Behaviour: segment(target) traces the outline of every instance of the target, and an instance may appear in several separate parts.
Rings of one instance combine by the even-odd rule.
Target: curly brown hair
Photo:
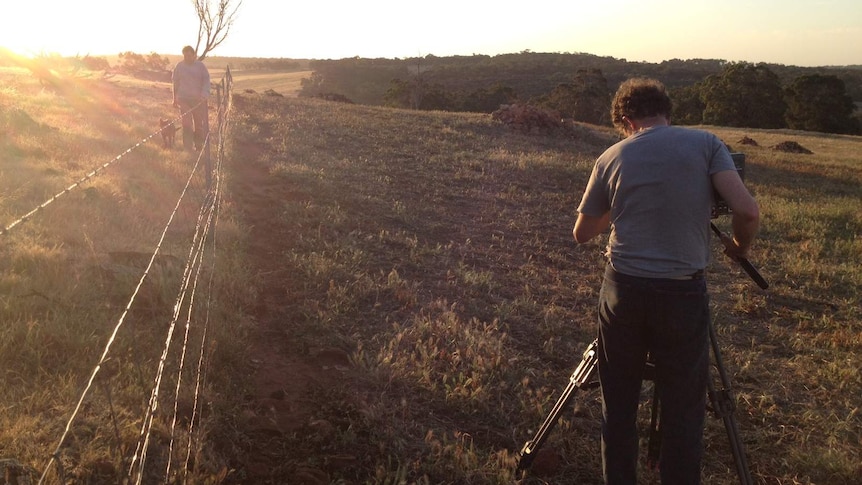
[[[621,84],[614,97],[611,110],[611,117],[613,124],[621,133],[625,133],[628,126],[623,119],[623,117],[635,120],[657,116],[663,116],[670,117],[672,109],[672,103],[663,84],[658,80],[646,78],[631,78]]]

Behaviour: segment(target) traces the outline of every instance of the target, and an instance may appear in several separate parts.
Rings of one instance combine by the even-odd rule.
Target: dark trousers
[[[208,104],[206,99],[201,100],[193,99],[178,99],[179,108],[182,114],[183,149],[190,151],[199,151],[202,147],[209,130],[208,121]]]
[[[599,297],[599,344],[598,367],[603,400],[602,443],[603,470],[605,483],[611,485],[633,485],[637,483],[637,466],[638,448],[637,415],[642,380],[648,353],[655,366],[655,383],[660,405],[660,418],[662,437],[659,464],[662,485],[691,485],[700,483],[700,471],[703,448],[703,430],[705,415],[707,379],[709,375],[709,300],[705,281],[701,278],[686,280],[641,278],[616,273],[608,265]]]

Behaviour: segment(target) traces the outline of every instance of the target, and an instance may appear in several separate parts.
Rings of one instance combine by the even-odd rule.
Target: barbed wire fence
[[[221,81],[215,85],[215,122],[210,130],[171,212],[142,272],[101,352],[53,450],[40,474],[35,470],[28,474],[38,476],[38,484],[67,483],[66,465],[71,459],[65,455],[84,409],[94,405],[94,389],[101,388],[105,395],[106,413],[110,418],[108,425],[113,431],[114,447],[121,466],[117,471],[126,475],[118,477],[118,483],[185,483],[197,449],[201,446],[200,420],[203,402],[201,392],[206,382],[211,314],[216,260],[217,239],[216,234],[221,207],[223,182],[222,171],[232,100],[232,74],[228,67]],[[192,235],[158,363],[151,383],[142,389],[149,390],[142,416],[136,419],[118,413],[114,405],[111,382],[117,371],[113,352],[117,338],[138,298],[145,283],[152,275],[169,232],[183,210],[187,210],[196,190],[202,192]],[[0,236],[6,235],[62,197],[76,189],[174,125],[167,125],[154,132],[111,160],[101,165],[19,218],[0,228]],[[157,467],[158,463],[148,459],[152,454],[154,423],[157,416],[168,422],[167,445],[160,445],[158,456],[164,467]],[[135,447],[124,445],[120,430],[129,426],[138,423],[140,429]],[[183,392],[190,393],[193,404],[190,417],[180,418],[180,397]],[[166,395],[161,391],[169,382],[174,384],[173,392]],[[142,380],[143,370],[139,368],[138,381]],[[188,113],[183,113],[172,122],[177,122]],[[201,281],[204,275],[209,275],[209,281]],[[178,431],[181,424],[185,427],[182,434]]]

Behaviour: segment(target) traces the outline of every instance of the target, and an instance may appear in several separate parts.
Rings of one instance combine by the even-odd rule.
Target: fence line
[[[173,458],[173,450],[178,412],[178,406],[181,387],[181,383],[187,349],[189,332],[197,287],[203,262],[204,245],[207,239],[203,239],[199,248],[200,258],[191,295],[183,342],[183,351],[177,371],[177,383],[174,398],[174,405],[171,423],[170,441],[166,471],[166,480],[170,475]],[[195,395],[193,417],[189,423],[190,429],[188,435],[188,448],[185,465],[187,466],[191,451],[192,439],[192,433],[191,428],[194,422],[194,416],[197,410],[197,401],[199,389],[200,375],[206,340],[206,325],[208,321],[210,306],[209,300],[205,306],[206,312],[204,330],[201,340],[202,344],[198,367],[195,374]],[[213,193],[218,196],[208,208],[208,212],[206,226],[203,231],[204,235],[215,234],[215,228],[218,216],[219,199],[220,195],[219,187],[220,177],[217,177],[217,184]],[[213,257],[213,265],[211,269],[207,295],[211,295],[213,278],[215,273],[214,269],[215,257]],[[213,242],[212,254],[215,255],[215,238],[210,238]]]
[[[183,472],[182,483],[186,483],[188,476],[188,470],[196,431],[195,424],[203,403],[200,400],[201,383],[206,381],[204,374],[204,358],[209,328],[213,282],[216,271],[217,238],[212,238],[212,244],[211,253],[213,257],[206,295],[205,314],[203,320],[201,342],[199,356],[195,373],[195,384],[193,398],[192,415],[189,420],[188,431],[188,440],[185,460],[183,466]],[[220,213],[222,194],[221,188],[222,176],[222,165],[224,158],[224,148],[229,120],[227,114],[231,106],[230,94],[232,81],[229,77],[230,73],[229,68],[226,73],[226,79],[229,85],[222,85],[226,97],[224,102],[219,102],[218,119],[223,121],[218,126],[215,178],[214,205],[213,233],[217,233],[217,229]],[[177,413],[175,407],[174,420]]]
[[[50,468],[51,463],[58,459],[61,450],[86,397],[88,396],[96,377],[105,363],[115,340],[129,313],[144,283],[149,276],[169,230],[176,216],[179,207],[186,194],[191,180],[198,168],[199,162],[194,165],[187,183],[164,228],[145,269],[139,280],[106,345],[97,364],[92,372],[88,381],[68,422],[49,463],[46,467],[38,483],[42,484]]]
[[[224,153],[224,144],[232,98],[232,76],[228,67],[221,82],[217,85],[216,170],[212,170],[209,147],[213,139],[210,132],[155,248],[152,253],[147,265],[117,322],[81,394],[56,447],[43,471],[38,483],[42,484],[50,472],[52,464],[56,464],[61,483],[66,482],[60,456],[66,441],[98,374],[109,359],[109,353],[144,283],[149,276],[172,224],[199,168],[203,162],[207,184],[207,193],[198,215],[198,219],[185,267],[180,290],[175,301],[173,314],[147,408],[143,419],[141,436],[134,454],[131,458],[127,478],[131,479],[136,470],[138,485],[143,480],[146,455],[155,412],[159,406],[158,397],[166,361],[169,353],[175,327],[180,317],[184,303],[188,302],[182,353],[179,368],[173,406],[174,412],[171,428],[171,438],[170,455],[172,452],[182,374],[186,355],[198,283],[203,265],[207,241],[211,241],[212,259],[214,268],[216,243],[215,232],[221,200],[221,170]],[[184,465],[183,483],[187,479],[193,441],[194,422],[199,413],[201,383],[206,381],[203,376],[214,274],[211,270],[207,294],[203,332],[195,377],[194,403],[193,416],[189,423],[188,448]],[[4,229],[0,233],[4,234],[55,200],[87,180],[161,132],[162,128],[69,187]],[[116,419],[110,399],[110,389],[106,388],[112,417],[116,425]],[[168,482],[172,465],[169,458],[164,483]],[[213,175],[216,183],[211,184]]]
[[[145,465],[154,416],[158,405],[158,398],[161,387],[165,364],[168,357],[175,329],[186,298],[192,272],[198,260],[199,254],[198,247],[206,238],[200,234],[201,220],[206,210],[205,205],[200,212],[196,230],[186,263],[178,295],[174,306],[173,315],[169,326],[164,349],[160,358],[148,407],[142,425],[141,433],[137,447],[129,467],[130,477],[137,470],[137,484],[140,484],[143,477],[143,469]],[[193,170],[179,199],[175,209],[176,213],[191,184],[195,170]],[[195,166],[196,167],[205,156],[204,150],[202,151]],[[140,458],[140,465],[136,464]],[[190,304],[189,311],[192,309]]]

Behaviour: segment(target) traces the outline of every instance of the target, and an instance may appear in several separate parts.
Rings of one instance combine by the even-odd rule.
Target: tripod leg
[[[735,415],[735,399],[730,388],[730,383],[724,367],[720,351],[717,343],[716,332],[711,322],[709,328],[709,335],[716,366],[722,386],[721,390],[716,390],[711,378],[708,381],[708,392],[714,414],[722,419],[729,439],[731,450],[741,485],[753,485],[753,480],[748,465],[743,444],[740,438]]]
[[[537,450],[543,445],[549,434],[556,424],[562,411],[569,405],[577,390],[588,387],[592,381],[596,371],[597,363],[597,341],[593,341],[584,353],[582,361],[570,377],[569,383],[533,438],[525,443],[520,451],[517,472],[528,469],[535,458]]]
[[[657,389],[653,389],[653,403],[651,413],[650,429],[649,431],[647,451],[647,461],[648,467],[654,470],[658,469],[661,448],[660,405]]]

